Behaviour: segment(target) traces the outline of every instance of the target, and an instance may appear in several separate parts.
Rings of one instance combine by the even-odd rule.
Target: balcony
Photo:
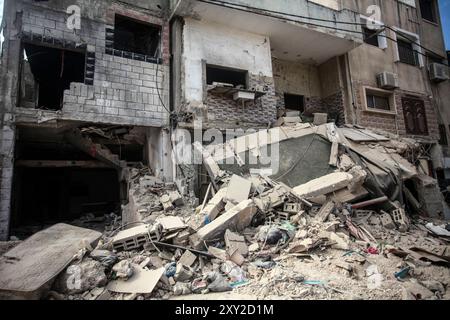
[[[201,0],[181,0],[172,2],[171,16],[182,16],[204,21],[209,21],[251,33],[269,37],[273,56],[284,60],[299,61],[303,63],[320,64],[335,56],[343,55],[363,42],[360,26],[351,24],[360,22],[359,14],[353,11],[340,8],[340,0],[282,0],[278,1],[262,0],[255,1],[245,0],[229,0],[223,1]]]

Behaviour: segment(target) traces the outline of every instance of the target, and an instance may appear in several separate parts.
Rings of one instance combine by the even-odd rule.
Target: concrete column
[[[13,165],[14,155],[15,127],[9,125],[4,125],[1,130],[0,145],[0,182],[1,180],[0,189],[0,240],[5,241],[9,239],[10,217],[12,187],[14,163]],[[4,115],[8,117],[8,114]]]
[[[174,178],[174,167],[171,155],[172,148],[170,138],[171,140],[169,129],[161,128],[149,128],[147,132],[147,147],[149,166],[153,171],[156,177],[160,178],[166,182],[173,182]]]

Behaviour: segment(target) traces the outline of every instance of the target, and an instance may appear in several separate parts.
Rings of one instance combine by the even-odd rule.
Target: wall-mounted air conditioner
[[[389,72],[384,72],[378,75],[377,76],[377,81],[379,88],[391,90],[399,87],[398,78],[396,74]]]
[[[440,82],[445,81],[449,79],[449,67],[443,64],[437,63],[431,63],[429,67],[430,76],[430,80],[436,82]]]

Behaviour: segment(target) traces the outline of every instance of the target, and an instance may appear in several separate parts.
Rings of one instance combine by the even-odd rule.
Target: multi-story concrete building
[[[215,128],[225,133],[226,129],[263,129],[271,125],[287,111],[299,111],[307,120],[315,113],[327,113],[330,120],[339,124],[358,125],[418,139],[430,150],[430,156],[421,163],[424,171],[434,175],[434,169],[445,169],[445,161],[439,154],[438,141],[450,136],[448,110],[448,72],[437,0],[307,0],[259,1],[233,0],[78,1],[74,7],[70,0],[58,1],[6,0],[3,28],[5,39],[1,59],[1,168],[0,237],[5,239],[11,226],[25,223],[28,217],[59,219],[95,209],[102,210],[127,199],[125,170],[126,163],[142,162],[150,166],[155,174],[169,181],[175,180],[182,191],[188,192],[196,187],[199,195],[204,175],[198,167],[182,168],[172,162],[170,135],[174,128],[192,130],[201,123],[201,129]]]
[[[445,97],[448,92],[446,56],[438,6],[435,0],[340,1],[336,0],[310,1],[184,1],[171,1],[172,38],[175,76],[172,85],[175,108],[184,114],[191,113],[191,123],[179,123],[186,127],[194,126],[194,119],[202,121],[203,128],[213,127],[221,129],[254,127],[264,128],[287,110],[297,110],[307,117],[317,112],[324,112],[338,124],[348,124],[377,129],[422,141],[430,153],[430,157],[423,160],[424,171],[435,176],[434,169],[442,168],[444,161],[440,161],[438,143],[441,131],[445,135],[449,128],[444,120],[448,101]],[[249,99],[238,99],[238,91],[245,95],[246,89],[257,93]],[[234,85],[230,90],[223,82]]]
[[[114,210],[127,195],[125,171],[126,162],[141,162],[149,164],[156,175],[171,180],[172,168],[167,151],[169,144],[169,79],[170,75],[169,36],[169,25],[164,1],[54,1],[14,0],[4,2],[3,34],[5,39],[1,56],[0,100],[1,116],[1,173],[0,238],[5,239],[10,228],[29,223],[41,224],[75,217],[87,211]]]

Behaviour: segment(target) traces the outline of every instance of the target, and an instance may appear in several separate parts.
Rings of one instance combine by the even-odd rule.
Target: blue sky
[[[450,0],[439,0],[441,17],[442,19],[442,26],[444,34],[446,46],[446,50],[450,50]]]

